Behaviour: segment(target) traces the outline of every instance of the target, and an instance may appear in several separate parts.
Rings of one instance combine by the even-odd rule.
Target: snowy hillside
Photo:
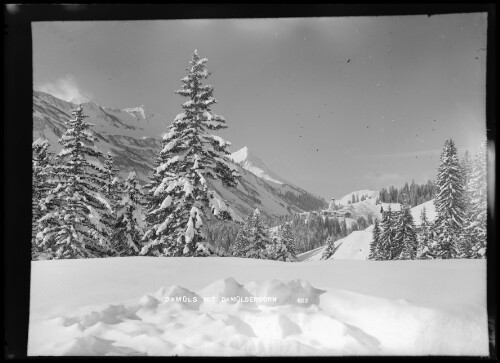
[[[343,238],[336,241],[335,244],[338,248],[335,253],[330,259],[345,259],[364,260],[368,258],[371,240],[372,242],[373,225],[372,225],[362,231],[355,231]],[[420,216],[421,210],[425,207],[428,220],[433,222],[436,217],[436,211],[433,203],[434,199],[410,209],[416,226],[420,225],[421,221]],[[322,246],[311,251],[306,252],[298,256],[299,261],[315,261],[320,260],[326,246]],[[399,211],[399,204],[390,204],[393,211]],[[368,205],[371,200],[367,200],[353,205],[364,203]],[[386,211],[389,204],[385,203],[381,203]],[[375,217],[381,219],[380,213]],[[377,205],[379,211],[381,205]]]
[[[359,191],[354,191],[347,194],[340,198],[335,200],[335,204],[343,206],[347,206],[350,201],[352,202],[352,196],[359,197],[360,200],[362,196],[366,196],[368,198],[375,198],[375,199],[379,196],[379,192],[377,191],[365,190],[357,190]]]
[[[381,206],[385,211],[390,206],[393,211],[399,211],[401,206],[397,203],[382,203],[376,204],[376,199],[372,198],[366,200],[351,204],[347,204],[347,205],[338,210],[338,212],[343,213],[348,212],[351,216],[351,218],[355,220],[360,217],[367,219],[370,214],[372,215],[373,219],[377,218],[377,219],[381,220],[382,216],[381,211]]]
[[[434,203],[434,199],[431,200],[416,206],[415,207],[411,209],[412,216],[414,220],[414,221],[417,226],[421,224],[421,218],[420,218],[422,210],[423,209],[425,208],[426,212],[427,219],[430,221],[434,221],[436,219],[437,215],[437,214]]]
[[[160,147],[160,139],[152,137],[160,134],[160,130],[155,126],[158,122],[153,115],[146,115],[144,109],[140,113],[135,109],[121,110],[104,108],[93,102],[83,104],[85,114],[89,116],[86,120],[95,125],[93,129],[96,135],[100,140],[98,148],[106,154],[109,150],[114,156],[116,166],[123,172],[122,176],[135,169],[142,178],[149,173],[151,162]],[[64,122],[72,117],[71,112],[77,105],[64,101],[44,92],[33,91],[33,140],[41,137],[49,141],[51,151],[59,152],[62,146],[57,142],[66,129]]]
[[[354,231],[347,236],[335,242],[335,246],[338,247],[334,255],[328,259],[366,260],[368,257],[372,237],[373,225],[362,231]],[[310,261],[320,261],[326,246],[322,246],[311,251],[306,252],[298,256],[299,262]]]
[[[249,151],[248,147],[245,146],[239,150],[231,154],[230,159],[241,166],[246,170],[259,177],[265,180],[278,184],[282,184],[286,181],[280,177],[270,170],[259,158]]]
[[[93,102],[83,104],[84,113],[89,116],[86,121],[96,125],[92,128],[99,139],[98,148],[105,153],[111,151],[114,156],[115,165],[120,171],[122,177],[135,170],[142,181],[146,181],[151,172],[152,162],[156,156],[161,145],[160,136],[166,129],[167,124],[164,120],[158,121],[159,116],[147,112],[143,106],[128,108],[121,110],[102,107]],[[325,202],[312,194],[283,180],[277,183],[268,179],[279,178],[258,159],[247,152],[246,157],[256,167],[262,168],[261,176],[244,169],[245,163],[234,165],[242,177],[237,188],[233,189],[223,188],[220,183],[216,182],[211,183],[221,196],[232,203],[236,212],[244,219],[257,207],[266,217],[275,217],[305,210],[310,210],[324,207]],[[57,152],[61,150],[58,141],[66,128],[64,122],[72,117],[70,112],[76,105],[59,99],[49,94],[38,91],[33,91],[33,139],[42,138],[49,140],[51,151]],[[239,157],[244,157],[242,152]]]
[[[293,201],[284,199],[283,192],[288,191],[298,196],[305,195],[313,197],[312,195],[301,189],[284,184],[278,185],[273,183],[267,182],[241,167],[237,166],[237,170],[242,176],[236,188],[226,188],[218,181],[209,181],[209,183],[223,198],[229,202],[233,210],[239,214],[244,219],[257,208],[267,217],[273,217],[301,212],[301,208],[295,205]],[[321,203],[321,200],[317,199],[317,203]]]
[[[28,352],[29,356],[46,355],[128,355],[132,356],[211,355],[217,356],[264,355],[488,355],[488,338],[486,304],[486,260],[373,261],[319,261],[296,263],[234,258],[159,258],[133,257],[124,258],[42,261],[32,262],[32,276]],[[186,271],[202,271],[202,273],[183,273]]]

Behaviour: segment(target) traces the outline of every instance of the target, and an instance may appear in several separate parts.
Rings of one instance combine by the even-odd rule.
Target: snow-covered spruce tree
[[[110,201],[114,202],[118,200],[118,196],[120,185],[120,181],[118,177],[118,171],[120,170],[114,167],[114,160],[112,154],[108,152],[104,160],[104,173],[106,178],[108,182],[105,188],[107,194]]]
[[[116,211],[117,221],[113,230],[113,246],[119,256],[131,256],[138,255],[142,247],[141,242],[145,225],[144,222],[145,217],[142,210],[144,202],[144,198],[141,187],[139,183],[135,172],[131,172],[123,183],[121,183],[120,197],[116,206]]]
[[[295,238],[293,234],[291,223],[287,222],[282,226],[281,233],[281,238],[282,242],[286,245],[288,251],[292,254],[293,258],[295,258],[296,259],[298,252],[297,244]]]
[[[52,174],[54,179],[55,187],[49,191],[49,195],[42,202],[42,208],[51,203],[57,203],[57,208],[48,211],[39,221],[40,231],[37,235],[37,245],[56,259],[73,258],[104,257],[113,252],[110,243],[110,226],[106,225],[112,210],[111,204],[104,195],[109,183],[102,163],[104,158],[102,152],[95,148],[94,143],[98,141],[97,137],[93,136],[90,129],[93,125],[84,121],[85,116],[81,105],[71,112],[76,118],[66,121],[67,129],[58,142],[63,146],[61,152],[56,156]]]
[[[406,198],[403,202],[400,214],[399,213],[395,223],[395,230],[394,245],[401,249],[401,254],[395,258],[402,259],[408,259],[412,260],[416,259],[417,251],[417,238],[416,229],[408,200],[410,198]]]
[[[369,254],[368,259],[373,260],[380,260],[380,237],[381,233],[380,226],[377,218],[375,221],[373,232],[372,235],[372,240],[370,246],[370,250]]]
[[[430,247],[429,247],[432,242],[432,235],[431,230],[432,226],[430,222],[428,221],[426,209],[424,206],[421,211],[420,218],[421,222],[420,227],[420,232],[417,232],[417,239],[418,243],[417,246],[417,254],[416,259],[431,259],[432,257],[430,254]]]
[[[326,247],[321,257],[322,260],[326,260],[333,256],[333,255],[336,250],[334,242],[335,242],[333,237],[331,236],[330,235],[327,239],[326,243]]]
[[[486,140],[483,140],[478,152],[474,157],[471,176],[467,188],[470,192],[469,207],[467,211],[467,217],[465,225],[466,234],[470,236],[471,258],[486,258],[487,228],[487,171],[486,167],[487,163],[486,154]]]
[[[40,252],[36,243],[36,236],[39,231],[38,220],[43,216],[46,211],[41,209],[41,201],[45,199],[48,195],[49,190],[53,188],[50,178],[51,168],[51,159],[53,155],[48,151],[49,141],[40,138],[32,143],[32,229],[32,258],[35,259],[39,252]],[[55,207],[50,204],[44,203],[44,207],[52,210]]]
[[[232,247],[232,255],[236,257],[245,257],[245,250],[249,244],[250,234],[251,216],[248,216],[244,223],[243,223],[238,231],[235,241]]]
[[[464,191],[462,171],[460,165],[457,155],[457,150],[453,141],[450,139],[445,141],[441,155],[436,187],[436,197],[434,201],[437,214],[437,218],[435,223],[436,241],[435,247],[432,253],[436,258],[448,259],[457,257],[457,245],[463,225],[465,204],[464,199]]]
[[[342,237],[346,237],[348,234],[348,229],[347,225],[346,220],[344,217],[340,223],[339,222],[340,228],[340,233]]]
[[[464,220],[463,227],[460,231],[458,236],[456,248],[456,258],[472,258],[472,240],[473,236],[469,235],[471,231],[466,228],[469,223],[469,219],[471,208],[471,202],[473,190],[471,189],[472,185],[471,181],[473,168],[472,160],[468,151],[466,151],[460,165],[461,169],[462,183],[464,187],[463,199],[464,201]]]
[[[380,260],[391,260],[397,258],[401,252],[400,246],[395,245],[394,241],[395,233],[395,219],[390,204],[387,210],[384,214],[381,224],[380,246],[378,255]]]
[[[391,234],[387,233],[392,222],[388,220],[388,213],[391,209],[389,204],[388,211],[384,211],[383,206],[381,206],[380,212],[382,216],[381,221],[379,225],[380,229],[380,233],[378,247],[377,260],[388,260],[389,248],[388,243],[391,242],[389,238]]]
[[[291,262],[297,262],[297,252],[296,243],[292,231],[291,227],[289,223],[285,223],[280,227],[278,235],[276,242],[272,247],[272,259],[280,261]]]
[[[157,210],[159,205],[161,205],[165,198],[163,193],[157,193],[156,190],[158,186],[162,185],[163,179],[162,173],[157,173],[158,168],[162,165],[162,160],[161,153],[159,153],[154,157],[152,168],[149,174],[148,182],[144,185],[142,189],[144,196],[144,205],[143,209],[145,216],[145,231],[141,243],[143,246],[146,242],[147,244],[146,235],[147,228],[155,221],[161,221],[160,217],[165,219],[169,215],[165,209],[161,215],[157,215],[160,211],[158,210],[154,215],[149,215],[148,212]],[[164,139],[161,144],[165,145]]]
[[[224,118],[211,112],[210,107],[217,102],[213,95],[213,87],[209,85],[202,85],[202,80],[208,78],[210,74],[206,68],[207,59],[199,57],[195,50],[190,62],[191,66],[186,77],[181,80],[183,84],[182,89],[175,92],[190,99],[182,105],[184,112],[178,115],[163,136],[162,147],[156,160],[157,168],[150,184],[149,201],[146,214],[147,230],[143,238],[145,245],[141,251],[141,255],[172,256],[183,256],[206,255],[211,254],[211,246],[207,241],[203,227],[212,215],[221,220],[238,219],[234,213],[214,190],[209,189],[206,179],[219,180],[227,187],[235,187],[237,183],[237,173],[231,167],[227,157],[229,153],[227,149],[230,143],[210,132],[226,128]]]
[[[107,182],[105,187],[103,188],[104,194],[109,202],[112,208],[113,212],[105,216],[106,220],[105,221],[106,225],[113,226],[116,224],[117,220],[117,214],[116,214],[118,202],[119,203],[122,184],[117,174],[119,170],[114,167],[114,160],[112,155],[109,151],[104,158],[103,164],[104,168],[104,175]]]
[[[263,223],[261,219],[260,211],[256,208],[250,221],[249,238],[249,243],[244,250],[244,257],[250,258],[261,259],[268,259],[269,257],[267,254],[267,247],[270,243],[270,239],[268,235],[267,230]]]
[[[473,162],[469,152],[467,151],[466,151],[463,158],[462,159],[460,164],[462,173],[461,173],[463,181],[464,191],[464,200],[467,205],[469,194],[468,187],[470,179],[471,181],[473,170]]]

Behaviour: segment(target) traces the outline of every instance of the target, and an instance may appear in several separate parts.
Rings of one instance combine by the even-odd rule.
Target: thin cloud
[[[53,83],[49,82],[35,87],[39,90],[50,94],[56,97],[72,103],[80,103],[89,102],[92,97],[90,93],[81,91],[77,84],[76,78],[71,75],[67,75],[64,77],[59,79]]]

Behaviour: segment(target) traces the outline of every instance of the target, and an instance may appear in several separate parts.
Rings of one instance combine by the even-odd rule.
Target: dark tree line
[[[384,203],[402,203],[405,199],[409,203],[410,207],[414,207],[432,199],[435,197],[435,185],[430,179],[426,184],[417,184],[413,181],[409,186],[407,181],[404,186],[398,189],[393,186],[386,188],[382,188],[379,193],[378,201]]]
[[[309,211],[316,210],[326,207],[326,202],[318,198],[311,195],[305,193],[298,195],[290,191],[286,191],[285,193],[280,193],[281,198],[293,205],[294,205],[301,209],[305,211]]]

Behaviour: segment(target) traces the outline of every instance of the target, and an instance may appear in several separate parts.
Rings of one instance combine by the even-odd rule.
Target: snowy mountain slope
[[[127,258],[40,261],[32,262],[32,275],[28,345],[28,355],[83,355],[154,356],[193,355],[233,356],[302,355],[465,355],[488,356],[488,324],[486,308],[486,260],[352,261],[289,263],[275,261],[233,258],[160,258],[132,257]],[[203,273],[184,273],[187,271],[203,271]]]
[[[340,213],[343,213],[347,212],[351,214],[351,218],[355,220],[360,217],[367,219],[369,214],[371,214],[374,220],[376,218],[381,220],[382,215],[380,211],[382,206],[384,210],[387,210],[390,204],[392,211],[397,211],[400,209],[400,205],[396,203],[384,203],[376,204],[376,198],[370,198],[356,203],[348,204],[337,211]]]
[[[115,165],[123,172],[122,176],[135,169],[142,178],[149,173],[152,161],[160,147],[160,140],[151,136],[155,131],[155,127],[149,127],[153,122],[148,118],[142,118],[142,114],[134,115],[124,110],[108,109],[100,106],[93,102],[83,104],[85,114],[89,116],[86,121],[94,124],[93,131],[99,139],[98,148],[105,153],[109,151],[114,155]],[[33,91],[33,140],[41,137],[50,141],[50,149],[55,152],[60,151],[61,147],[58,141],[66,129],[64,122],[72,117],[71,111],[78,105],[64,101],[44,92]]]
[[[401,206],[397,203],[382,203],[376,204],[376,198],[370,198],[356,203],[348,204],[333,212],[328,209],[323,209],[320,214],[322,214],[323,218],[337,218],[341,223],[344,219],[348,227],[350,227],[357,224],[357,219],[362,216],[367,221],[370,214],[373,220],[378,219],[379,221],[382,219],[381,208],[382,206],[384,210],[387,210],[390,204],[392,211],[399,211]],[[304,212],[300,214],[307,219],[311,213],[318,213],[315,211],[311,212]],[[345,213],[349,213],[350,217],[345,217]]]
[[[373,230],[373,225],[362,231],[355,231],[343,239],[338,241],[337,241],[336,245],[338,248],[334,255],[329,259],[347,259],[364,260],[368,259]]]
[[[108,135],[113,135],[128,136],[136,138],[147,137],[156,137],[163,131],[164,123],[160,115],[146,112],[143,106],[133,108],[117,109],[103,107],[92,101],[83,104],[85,112],[89,117],[87,121],[94,124],[93,130],[99,134]],[[33,90],[33,115],[34,119],[40,118],[44,119],[48,118],[63,124],[64,120],[71,117],[71,110],[78,105],[61,100],[47,93]]]
[[[334,245],[339,247],[338,248],[334,255],[329,259],[367,259],[369,253],[370,245],[372,238],[373,224],[362,231],[355,231],[344,238],[337,240]],[[421,225],[420,212],[425,206],[427,215],[429,221],[434,221],[436,214],[432,199],[411,209],[411,212],[416,226]],[[320,260],[326,246],[322,246],[311,251],[306,252],[298,256],[299,261],[315,261]],[[388,205],[387,203],[383,203],[385,210]],[[395,206],[392,203],[391,208]]]
[[[293,213],[299,213],[305,210],[317,209],[325,206],[326,202],[310,193],[299,187],[284,183],[279,184],[263,179],[251,172],[245,169],[240,164],[235,164],[235,166],[241,176],[237,187],[232,189],[224,188],[219,181],[209,181],[209,183],[222,197],[230,202],[234,209],[242,218],[246,218],[250,214],[257,208],[267,217],[273,218],[274,216],[286,215]]]
[[[89,116],[85,121],[95,124],[93,131],[100,140],[97,147],[106,154],[110,150],[114,156],[115,166],[120,170],[120,174],[123,178],[131,171],[135,170],[142,181],[146,181],[151,172],[152,162],[156,156],[161,146],[160,136],[166,129],[168,123],[164,121],[159,122],[159,116],[146,112],[143,106],[120,110],[102,107],[93,102],[83,104],[84,113]],[[224,188],[219,182],[212,182],[212,185],[224,199],[232,202],[235,210],[243,219],[257,207],[266,217],[275,217],[301,211],[321,208],[326,204],[323,200],[300,188],[284,182],[276,183],[262,178],[248,171],[242,165],[234,164],[242,177],[237,188],[233,189]],[[50,141],[50,150],[56,152],[60,151],[59,139],[66,129],[64,121],[71,118],[71,110],[78,105],[64,101],[44,92],[33,91],[33,140],[41,137]],[[272,178],[278,177],[261,162],[252,158],[253,162],[260,167],[264,166],[265,172]]]
[[[239,150],[231,154],[230,159],[237,164],[238,164],[248,171],[262,179],[278,184],[282,184],[285,183],[285,180],[277,175],[268,168],[259,158],[249,151],[248,147],[245,146]]]
[[[353,202],[352,201],[352,197],[353,195],[360,198],[364,195],[368,198],[375,198],[375,199],[379,196],[379,192],[377,191],[365,190],[357,190],[359,191],[354,191],[347,194],[340,198],[335,200],[335,204],[343,206],[347,206],[349,201]]]
[[[210,186],[216,190],[222,198],[228,201],[232,208],[240,217],[244,219],[249,215],[257,208],[267,217],[271,217],[290,214],[292,212],[299,212],[302,210],[292,204],[286,202],[277,195],[277,190],[258,177],[244,169],[240,168],[237,171],[242,175],[236,188],[225,188],[220,181],[209,181]]]
[[[420,225],[421,223],[421,217],[420,219],[421,213],[423,208],[425,208],[428,221],[433,221],[437,218],[437,213],[434,204],[434,199],[431,200],[416,206],[413,208],[411,210],[412,215],[416,225]]]
[[[373,225],[362,231],[354,231],[347,236],[335,242],[335,246],[338,248],[334,254],[330,259],[366,260],[368,257],[370,245],[372,239]],[[299,255],[297,259],[301,262],[308,261],[320,261],[326,246],[323,246]]]
[[[390,205],[392,211],[400,211],[400,204],[396,203],[382,203],[376,204],[376,198],[366,199],[366,200],[350,204],[347,205],[333,212],[328,209],[322,211],[324,218],[331,217],[339,218],[339,221],[345,220],[348,226],[353,224],[357,224],[357,218],[362,217],[368,221],[370,214],[373,221],[378,218],[379,222],[382,218],[381,207],[386,211]],[[351,217],[345,217],[346,213],[348,213]],[[308,213],[304,213],[306,216]]]

